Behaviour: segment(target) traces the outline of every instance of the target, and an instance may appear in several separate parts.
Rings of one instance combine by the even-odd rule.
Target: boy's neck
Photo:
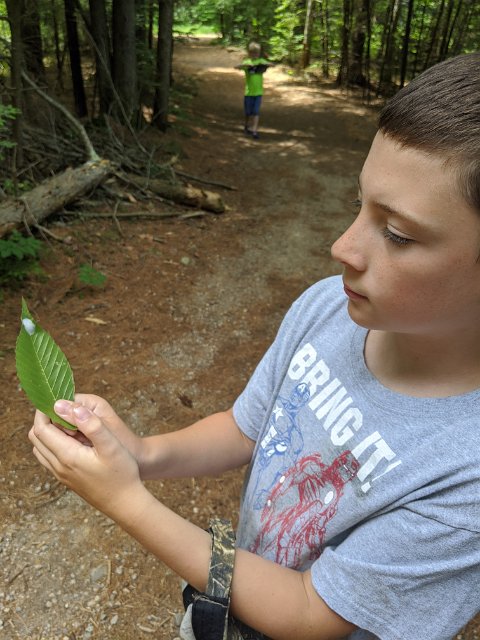
[[[470,338],[464,336],[454,341],[451,336],[438,338],[428,338],[424,336],[392,333],[373,330],[368,334],[365,346],[365,359],[367,367],[380,383],[394,391],[416,397],[444,397],[466,393],[480,388],[480,338],[474,335]]]

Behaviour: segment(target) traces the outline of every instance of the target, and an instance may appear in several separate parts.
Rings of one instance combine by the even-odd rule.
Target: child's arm
[[[206,589],[211,551],[211,539],[207,532],[176,514],[154,498],[141,482],[136,461],[99,418],[84,406],[71,407],[67,417],[86,437],[93,446],[86,446],[55,427],[44,414],[37,412],[34,425],[29,434],[37,459],[61,481],[98,509],[114,520],[128,533],[168,566],[201,592]],[[283,567],[246,551],[239,550],[236,555],[232,588],[232,613],[241,620],[276,640],[331,640],[342,638],[356,628],[332,611],[317,594],[312,585],[309,571],[304,573]]]
[[[98,396],[87,394],[75,394],[76,403],[85,406],[101,419],[105,425],[134,457],[138,464],[142,480],[170,477],[186,477],[212,475],[217,475],[229,470],[243,465],[250,461],[255,443],[241,432],[235,421],[231,410],[214,414],[187,427],[170,433],[142,438],[133,433],[116,413],[107,401]],[[56,403],[55,407],[60,416],[70,414],[73,403],[63,400]]]

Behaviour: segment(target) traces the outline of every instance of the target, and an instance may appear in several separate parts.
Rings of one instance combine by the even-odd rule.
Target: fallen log
[[[17,198],[13,198],[0,202],[0,238],[14,229],[24,226],[28,227],[34,227],[47,217],[60,210],[69,203],[73,202],[96,187],[114,171],[113,165],[107,159],[97,161],[89,161],[76,168],[69,168],[63,172],[50,178],[28,192]]]
[[[146,189],[166,199],[181,205],[203,209],[215,213],[223,213],[225,210],[225,206],[219,194],[215,192],[209,191],[194,187],[189,184],[171,183],[157,179],[150,179],[135,175],[128,174],[128,178],[131,183],[143,189]]]

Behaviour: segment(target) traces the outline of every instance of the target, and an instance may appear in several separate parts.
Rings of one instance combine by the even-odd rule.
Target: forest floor
[[[104,395],[137,433],[148,434],[176,429],[207,414],[230,407],[272,339],[289,304],[312,282],[339,271],[329,256],[330,244],[351,221],[357,178],[375,130],[376,108],[363,105],[359,95],[342,93],[329,84],[300,83],[279,66],[266,73],[259,142],[243,135],[243,77],[232,68],[243,56],[240,50],[218,48],[201,39],[175,46],[175,74],[193,78],[197,91],[187,119],[177,119],[162,142],[178,155],[176,167],[207,180],[229,185],[235,189],[219,189],[228,208],[225,214],[173,220],[122,219],[119,227],[110,220],[71,219],[50,221],[49,228],[66,239],[66,244],[53,243],[41,262],[49,278],[6,293],[0,308],[0,560],[0,636],[6,640],[177,639],[180,607],[179,579],[113,524],[51,478],[34,459],[26,436],[34,414],[16,380],[14,354],[22,294],[39,323],[51,333],[71,361],[78,390]],[[236,519],[243,470],[218,478],[148,483],[153,493],[185,517],[205,527],[213,514]],[[79,288],[75,277],[80,263],[89,262],[109,277],[103,290]],[[473,623],[456,638],[471,640],[479,636],[480,625]]]

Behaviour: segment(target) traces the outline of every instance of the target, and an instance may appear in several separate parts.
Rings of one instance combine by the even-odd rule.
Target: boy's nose
[[[357,218],[347,229],[334,243],[331,248],[331,255],[334,260],[346,266],[353,268],[358,271],[363,271],[366,267],[365,244],[364,240],[365,236],[365,230]]]

